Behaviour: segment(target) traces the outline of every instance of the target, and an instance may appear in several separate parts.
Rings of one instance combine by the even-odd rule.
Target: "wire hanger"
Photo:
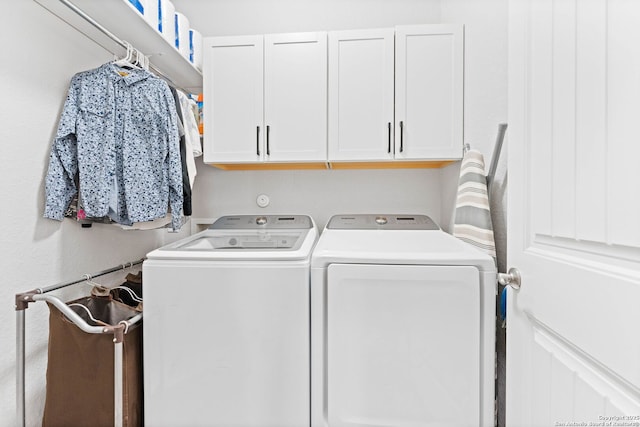
[[[140,52],[141,51],[136,50],[137,57],[136,58],[136,63],[143,69],[147,71],[148,71],[149,67],[149,61],[148,57]]]
[[[133,55],[133,48],[129,43],[125,41],[126,47],[126,53],[125,57],[118,59],[113,60],[113,64],[119,67],[133,67],[135,68],[133,64],[132,65]]]
[[[66,304],[70,307],[80,307],[87,315],[89,319],[98,324],[102,325],[106,325],[106,323],[97,319],[93,316],[91,312],[85,305],[78,303],[72,303],[70,304]]]
[[[109,293],[109,288],[93,280],[92,276],[88,274],[84,274],[85,279],[85,283],[88,285],[92,286],[91,294],[94,296],[107,296],[111,293]]]
[[[114,60],[113,64],[119,67],[125,68],[129,68],[140,69],[148,70],[149,65],[149,61],[147,57],[139,51],[133,47],[129,42],[123,41],[126,46],[126,56],[123,58]]]
[[[89,274],[84,274],[83,276],[85,280],[84,280],[86,284],[93,286],[102,286],[102,285],[92,279],[94,278]]]
[[[125,291],[130,297],[133,301],[139,303],[143,302],[143,299],[136,294],[133,290],[125,286],[116,286],[112,288],[109,289],[117,289]]]

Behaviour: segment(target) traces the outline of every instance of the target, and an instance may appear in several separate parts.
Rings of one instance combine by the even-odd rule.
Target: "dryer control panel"
[[[327,229],[369,230],[373,230],[377,229],[384,230],[440,230],[439,226],[429,217],[425,215],[410,215],[388,214],[356,214],[354,215],[336,215],[331,218],[327,225]]]

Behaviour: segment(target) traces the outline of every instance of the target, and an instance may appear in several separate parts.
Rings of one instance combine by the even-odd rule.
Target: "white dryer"
[[[318,241],[312,257],[311,277],[312,369],[312,427],[379,426],[406,427],[429,426],[494,426],[495,318],[496,270],[494,259],[471,246],[442,231],[429,217],[421,215],[337,215],[331,218]]]
[[[308,426],[310,410],[310,257],[318,235],[314,222],[307,216],[243,216],[222,216],[207,230],[149,253],[143,265],[144,291],[144,390],[145,424],[149,426],[290,427]]]

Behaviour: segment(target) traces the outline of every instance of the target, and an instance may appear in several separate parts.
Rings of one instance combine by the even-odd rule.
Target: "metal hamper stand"
[[[87,323],[61,300],[55,296],[44,294],[97,277],[122,270],[142,263],[144,259],[139,260],[101,271],[92,275],[86,275],[78,280],[62,283],[17,294],[15,298],[16,324],[16,405],[18,425],[25,427],[26,422],[25,411],[25,312],[29,303],[39,301],[46,301],[54,306],[84,332],[94,334],[113,334],[114,350],[114,426],[119,427],[123,426],[123,345],[124,335],[130,326],[135,324],[142,320],[142,313],[135,316],[114,326],[92,326]]]

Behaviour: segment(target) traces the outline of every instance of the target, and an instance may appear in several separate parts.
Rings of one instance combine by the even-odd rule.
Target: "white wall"
[[[71,220],[60,222],[42,218],[44,201],[44,183],[50,146],[71,77],[76,72],[97,67],[113,57],[33,1],[3,2],[5,20],[0,28],[3,45],[0,61],[0,91],[3,100],[0,104],[0,159],[2,207],[0,213],[0,257],[3,268],[0,302],[0,426],[15,426],[15,326],[14,295],[19,292],[74,279],[144,256],[148,251],[162,243],[164,234],[157,232],[124,232],[105,225],[84,229]],[[48,325],[48,310],[44,303],[36,303],[26,310],[27,326],[27,425],[40,426],[44,395]]]
[[[440,0],[214,0],[174,0],[176,10],[182,12],[189,18],[191,26],[197,29],[205,36],[256,34],[286,32],[342,30],[351,29],[385,27],[401,24],[436,23],[440,21]]]
[[[438,222],[440,218],[440,173],[436,170],[368,170],[266,171],[219,171],[200,163],[202,175],[198,175],[194,190],[198,201],[194,203],[194,217],[213,217],[227,214],[248,213],[291,213],[310,214],[322,228],[331,215],[341,213],[425,213]],[[258,207],[255,201],[258,194],[267,194],[271,201],[269,207],[264,209]]]
[[[164,243],[168,236],[161,232],[123,232],[104,225],[83,230],[70,219],[60,223],[42,218],[45,174],[50,146],[70,78],[75,72],[96,67],[113,57],[32,1],[8,1],[4,16],[10,16],[0,28],[2,39],[16,42],[5,44],[0,61],[1,84],[4,101],[0,107],[1,169],[0,192],[4,205],[0,212],[0,256],[5,267],[3,284],[0,288],[0,343],[0,397],[0,426],[15,426],[15,344],[13,299],[16,292],[71,279],[143,256],[147,251]],[[465,139],[484,153],[488,166],[498,123],[506,119],[506,0],[174,0],[177,10],[186,13],[194,27],[206,35],[224,35],[382,27],[404,24],[448,22],[464,22],[466,27]],[[408,212],[427,213],[447,229],[453,212],[458,166],[453,165],[441,170],[263,171],[227,172],[199,163],[194,198],[194,217],[209,218],[229,213],[310,213],[322,227],[331,214],[347,212]],[[47,337],[47,309],[39,302],[27,310],[27,391],[28,425],[39,425],[42,411]],[[258,208],[254,200],[260,192],[269,195],[272,203],[266,210]],[[498,181],[504,182],[504,171]]]
[[[490,165],[499,123],[507,123],[507,22],[508,0],[442,0],[441,4],[442,22],[463,23],[465,27],[465,73],[464,140],[473,148],[484,154],[487,173]],[[505,143],[494,182],[491,187],[490,198],[498,258],[498,267],[505,272],[506,254],[506,166],[508,142]],[[456,182],[459,171],[459,164],[443,169],[443,196],[448,197],[452,192],[448,187],[452,182]],[[456,200],[443,200],[443,212],[450,212]],[[448,218],[445,213],[442,218]]]

